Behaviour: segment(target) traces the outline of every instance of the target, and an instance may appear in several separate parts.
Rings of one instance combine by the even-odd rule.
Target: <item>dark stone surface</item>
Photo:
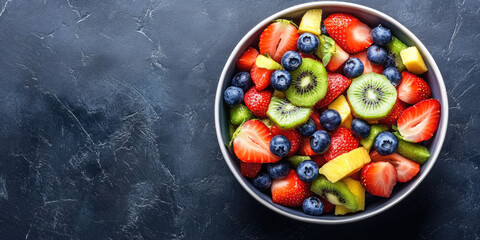
[[[302,223],[287,219],[263,207],[247,194],[235,180],[224,162],[216,141],[213,119],[214,96],[219,75],[230,52],[245,33],[258,22],[272,13],[304,1],[240,1],[84,0],[0,0],[0,143],[0,239],[226,239],[299,239],[307,236],[313,239],[358,239],[363,235],[380,239],[480,239],[480,150],[479,103],[480,46],[480,2],[475,0],[439,1],[355,1],[384,12],[398,20],[415,33],[431,52],[444,75],[451,105],[449,129],[442,153],[429,176],[409,197],[392,209],[374,218],[358,223],[340,226],[322,226]]]

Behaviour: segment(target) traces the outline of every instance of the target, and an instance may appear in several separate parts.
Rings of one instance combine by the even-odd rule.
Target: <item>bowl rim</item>
[[[388,15],[372,8],[353,3],[332,1],[323,1],[321,2],[313,2],[295,5],[273,14],[261,21],[256,25],[241,39],[232,52],[226,62],[220,77],[217,87],[214,109],[215,126],[218,143],[225,161],[233,174],[242,187],[256,200],[268,208],[286,217],[304,222],[322,224],[337,224],[350,223],[366,219],[383,212],[395,205],[406,197],[421,183],[431,170],[438,157],[444,142],[448,124],[448,98],[443,78],[437,65],[430,53],[419,39],[403,25]],[[310,218],[297,215],[280,209],[275,206],[261,197],[243,181],[243,176],[240,175],[233,164],[233,160],[227,148],[224,143],[222,136],[220,118],[220,114],[222,106],[222,87],[226,80],[226,75],[235,58],[235,56],[246,42],[263,26],[272,21],[284,15],[302,9],[327,7],[331,7],[335,6],[342,7],[356,8],[370,14],[380,18],[392,24],[401,32],[414,42],[426,60],[431,66],[430,70],[435,74],[440,90],[440,98],[442,102],[441,110],[442,114],[437,132],[438,140],[429,160],[424,166],[424,170],[417,180],[404,187],[407,190],[395,198],[389,200],[370,212],[364,212],[354,215],[344,216],[338,219],[330,219]]]

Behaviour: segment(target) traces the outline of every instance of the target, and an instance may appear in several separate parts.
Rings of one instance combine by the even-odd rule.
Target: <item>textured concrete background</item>
[[[219,75],[230,52],[245,33],[258,22],[273,13],[304,1],[248,1],[78,0],[0,0],[0,239],[226,239],[278,239],[321,238],[350,239],[366,235],[373,239],[480,239],[480,169],[479,85],[480,63],[480,2],[475,0],[439,1],[434,0],[386,1],[361,0],[357,2],[384,12],[398,20],[418,36],[435,58],[444,76],[450,100],[450,122],[445,144],[437,163],[423,183],[403,202],[377,217],[358,223],[340,226],[319,226],[289,220],[263,207],[247,194],[235,180],[224,162],[216,141],[213,119],[214,94]]]

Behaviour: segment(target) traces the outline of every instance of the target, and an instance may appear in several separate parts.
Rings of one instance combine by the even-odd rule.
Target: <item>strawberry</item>
[[[234,152],[237,157],[244,162],[251,163],[266,163],[277,162],[281,158],[270,152],[269,147],[270,142],[273,137],[269,128],[263,123],[257,120],[249,120],[239,127],[240,129],[234,135],[233,146]]]
[[[357,58],[363,63],[364,67],[364,74],[367,73],[373,72],[375,73],[382,74],[382,73],[384,69],[383,65],[379,65],[371,63],[368,59],[366,53],[366,51],[361,51],[363,52],[360,52],[350,56],[352,58]]]
[[[267,90],[259,91],[257,91],[255,87],[252,87],[245,93],[244,98],[244,102],[248,109],[256,116],[262,118],[266,118],[267,116],[266,112],[267,112],[270,102],[272,94],[272,92]]]
[[[300,148],[298,151],[299,154],[302,155],[307,156],[311,156],[318,155],[318,153],[314,152],[311,147],[310,142],[310,137],[303,137],[302,140]]]
[[[392,109],[386,117],[380,120],[379,119],[379,124],[381,124],[390,127],[394,124],[398,123],[397,122],[398,117],[401,115],[407,106],[407,104],[402,101],[398,99],[397,99]]]
[[[317,164],[319,168],[325,164],[326,162],[326,161],[323,155],[320,155],[316,156],[312,156],[311,160],[312,158],[312,162],[313,161]]]
[[[332,14],[324,20],[324,24],[328,33],[342,49],[349,53],[356,53],[367,49],[373,42],[371,36],[371,29],[365,24],[360,21],[356,18],[349,14],[340,13]]]
[[[263,68],[259,68],[254,63],[250,71],[251,78],[255,85],[255,88],[259,91],[263,90],[269,86],[270,84],[270,80],[271,76],[274,71],[275,70],[270,70]]]
[[[313,54],[309,54],[303,53],[299,51],[298,50],[299,55],[303,58],[308,58],[318,61],[320,60]]]
[[[314,194],[310,190],[310,186],[311,184],[301,181],[297,174],[295,170],[291,169],[287,175],[284,179],[279,179],[273,180],[271,187],[272,201],[277,204],[284,206],[293,207],[297,207],[302,206],[304,200]]]
[[[364,187],[366,191],[373,195],[383,197],[389,197],[396,183],[397,175],[396,170],[393,165],[388,162],[371,162],[363,167],[360,178],[360,182]]]
[[[314,122],[316,124],[316,128],[317,132],[319,130],[324,130],[322,126],[321,127],[320,119],[320,115],[317,111],[313,110],[312,109],[312,113],[310,117]]]
[[[382,156],[375,151],[375,150],[370,153],[371,160],[376,162],[377,161],[385,161],[391,163],[395,168],[397,172],[397,176],[396,181],[399,182],[406,182],[410,180],[417,175],[420,170],[420,164],[419,164],[404,157],[397,153],[385,156]]]
[[[297,130],[293,129],[288,130],[284,130],[279,127],[275,125],[273,125],[270,129],[271,131],[273,136],[279,135],[283,135],[284,136],[290,141],[291,147],[291,148],[287,156],[293,156],[297,151],[300,147],[302,139],[301,135]]]
[[[335,44],[336,48],[335,49],[335,53],[331,58],[326,67],[327,70],[333,72],[340,68],[348,59],[349,58],[349,54],[342,49],[338,44]]]
[[[402,80],[398,88],[398,98],[403,101],[409,104],[414,104],[423,100],[427,99],[431,97],[431,90],[429,86],[426,81],[419,77],[407,71],[402,71]]]
[[[325,161],[329,161],[345,153],[349,152],[354,149],[356,149],[359,145],[359,139],[355,138],[352,130],[340,127],[331,133],[331,146],[324,155]]]
[[[349,176],[351,178],[358,181],[360,180],[361,171],[358,171],[354,173]]]
[[[240,169],[241,175],[250,178],[255,178],[259,172],[262,166],[262,164],[260,163],[249,163],[241,161],[240,162]]]
[[[296,26],[292,25],[290,21],[281,19],[282,20],[278,20],[270,25],[264,30],[260,36],[259,45],[260,54],[267,54],[271,57],[277,62],[280,62],[285,52],[290,51],[297,51],[297,42],[299,35]]]
[[[238,70],[241,71],[250,71],[250,70],[254,64],[258,55],[259,55],[258,51],[254,48],[253,47],[249,47],[240,57],[237,61],[236,65]]]
[[[337,73],[327,73],[328,81],[328,86],[327,91],[325,97],[318,102],[316,103],[315,108],[319,109],[324,107],[331,103],[334,100],[346,90],[349,86],[351,82],[352,81],[341,74]]]
[[[438,100],[434,99],[427,99],[429,100],[424,100],[406,109],[402,114],[397,120],[398,130],[404,140],[416,143],[419,142],[430,139],[433,135],[436,130],[437,130],[440,118],[440,104]]]
[[[323,212],[324,213],[328,213],[332,212],[335,208],[335,205],[331,203],[327,200],[322,197],[319,197],[319,198],[323,204],[324,207]]]

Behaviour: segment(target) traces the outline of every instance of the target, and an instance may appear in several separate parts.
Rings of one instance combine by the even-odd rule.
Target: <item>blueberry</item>
[[[234,86],[241,88],[244,92],[248,90],[252,83],[252,80],[250,74],[247,72],[239,72],[234,76],[232,80],[231,85]]]
[[[281,60],[281,64],[284,69],[288,71],[293,71],[299,68],[302,63],[302,58],[298,52],[294,51],[287,51],[283,56]]]
[[[369,136],[370,134],[370,126],[366,121],[359,119],[354,119],[352,122],[351,127],[352,131],[358,136],[362,138],[365,138]]]
[[[383,65],[387,59],[388,54],[385,48],[382,47],[378,45],[371,45],[367,50],[367,59],[374,64]]]
[[[306,199],[304,201],[302,205],[303,211],[306,214],[314,216],[319,216],[323,213],[324,207],[324,206],[320,199],[314,196]]]
[[[392,35],[390,30],[380,25],[379,25],[372,30],[371,35],[373,42],[378,45],[383,46],[384,46],[389,43],[392,39]]]
[[[392,84],[396,87],[401,84],[402,76],[401,74],[396,67],[389,67],[385,69],[383,69],[385,70],[381,73],[389,79]]]
[[[317,164],[314,161],[310,160],[307,160],[303,161],[298,165],[296,170],[297,174],[300,179],[301,180],[305,182],[311,182],[315,180],[318,177],[319,173],[319,168]]]
[[[231,86],[227,88],[224,93],[224,101],[229,105],[233,106],[233,105],[241,103],[243,101],[244,93],[242,89],[238,87],[232,86]]]
[[[270,79],[271,81],[271,86],[276,90],[281,91],[285,91],[290,85],[291,81],[291,77],[290,73],[284,70],[277,70],[273,72]]]
[[[318,48],[319,44],[319,40],[318,37],[310,33],[304,33],[298,38],[297,43],[297,47],[299,51],[306,54],[310,54],[315,53]]]
[[[375,150],[381,155],[384,156],[389,155],[394,153],[397,148],[398,144],[398,140],[395,135],[390,132],[386,131],[379,133],[375,139],[374,146]]]
[[[285,161],[279,161],[279,162],[267,164],[267,171],[271,178],[276,179],[284,178],[288,173],[290,169],[289,167],[289,163]]]
[[[316,126],[315,122],[310,118],[307,122],[297,127],[297,130],[302,134],[300,135],[306,136],[310,136],[315,132],[317,127]]]
[[[392,67],[396,67],[395,59],[390,55],[388,55],[386,60],[384,64],[384,68]]]
[[[270,188],[272,181],[271,177],[266,173],[260,173],[253,179],[252,183],[255,187],[261,191],[264,191]]]
[[[336,129],[341,123],[341,116],[336,110],[332,109],[328,109],[321,114],[320,118],[320,122],[323,128],[327,130],[328,131],[332,131]]]
[[[274,154],[280,157],[284,157],[289,153],[291,146],[289,139],[282,135],[277,135],[271,139],[269,147],[270,147],[270,151]]]
[[[362,62],[357,58],[349,58],[346,62],[344,67],[343,72],[345,76],[351,79],[359,76],[363,74],[364,68],[364,66]]]
[[[324,22],[321,22],[321,34],[324,35],[329,36],[329,35],[324,24]]]
[[[319,131],[314,132],[311,137],[310,140],[310,145],[312,149],[315,153],[322,154],[326,152],[329,148],[330,147],[331,139],[329,135],[326,131],[322,130],[317,130]]]

